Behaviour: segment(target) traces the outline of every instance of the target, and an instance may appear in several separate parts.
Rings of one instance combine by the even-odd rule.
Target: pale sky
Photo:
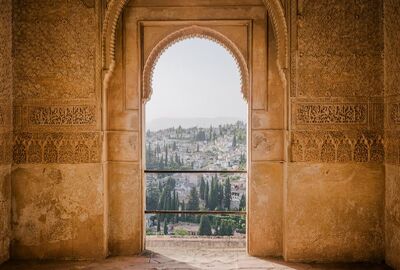
[[[146,105],[146,122],[148,123],[156,119],[163,118],[207,118],[224,117],[237,118],[243,120],[247,120],[247,105],[241,94],[240,75],[239,70],[233,58],[226,49],[214,42],[208,40],[197,38],[180,41],[169,48],[162,54],[156,65],[153,78],[153,92],[151,98]]]

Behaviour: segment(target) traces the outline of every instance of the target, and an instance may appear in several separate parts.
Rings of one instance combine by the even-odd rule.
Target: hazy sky
[[[197,118],[232,117],[245,120],[247,116],[247,105],[242,96],[240,82],[240,73],[233,58],[226,49],[218,44],[208,40],[197,38],[181,41],[168,48],[162,55],[157,63],[154,71],[153,84],[153,92],[150,100],[146,105],[146,122],[161,118]]]

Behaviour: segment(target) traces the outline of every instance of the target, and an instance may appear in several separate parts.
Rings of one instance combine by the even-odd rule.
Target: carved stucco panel
[[[385,21],[384,25],[385,45],[385,95],[389,96],[394,95],[400,95],[400,54],[399,56],[400,48],[400,27],[399,23],[400,11],[399,2],[396,0],[385,0]]]
[[[385,158],[385,144],[384,137],[382,132],[349,130],[345,131],[292,131],[291,136],[292,145],[291,148],[291,162],[330,162],[337,163],[360,162],[369,162],[382,163]]]
[[[99,60],[97,52],[98,36],[98,16],[96,8],[86,5],[84,1],[77,0],[65,1],[58,1],[45,0],[41,1],[14,1],[14,52],[15,56],[14,67],[14,95],[17,99],[40,98],[96,98],[96,72],[100,71],[97,67]]]
[[[292,52],[297,49],[297,55],[293,54],[292,65],[298,72],[291,75],[296,81],[296,85],[292,86],[299,96],[319,97],[326,96],[379,96],[383,94],[383,70],[382,66],[383,44],[382,17],[382,1],[353,1],[341,0],[337,1],[331,0],[320,1],[312,0],[300,0],[297,12],[296,24],[292,25],[297,35],[296,46],[292,47]]]

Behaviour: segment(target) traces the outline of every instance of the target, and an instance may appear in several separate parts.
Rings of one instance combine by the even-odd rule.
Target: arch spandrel
[[[109,0],[107,3],[107,8],[103,25],[103,44],[102,48],[103,52],[103,69],[108,70],[111,74],[113,69],[113,64],[115,60],[115,33],[118,20],[125,6],[130,0]],[[273,26],[274,33],[276,37],[278,58],[277,56],[278,66],[282,75],[288,66],[288,33],[286,21],[284,14],[283,8],[279,0],[262,0],[271,19]],[[110,73],[106,78],[110,76]]]
[[[241,80],[241,89],[244,99],[248,101],[248,95],[250,87],[250,78],[248,64],[237,46],[232,41],[222,34],[210,28],[193,25],[194,26],[185,27],[170,34],[165,37],[160,41],[157,44],[153,49],[145,61],[143,73],[142,94],[142,98],[145,102],[150,99],[152,92],[152,82],[153,72],[159,58],[169,47],[183,40],[194,38],[200,38],[209,40],[218,44],[225,48],[233,57],[239,69]]]

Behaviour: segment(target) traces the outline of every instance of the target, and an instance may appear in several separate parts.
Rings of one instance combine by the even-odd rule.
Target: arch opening
[[[179,245],[174,237],[165,241],[166,236],[177,235],[191,239],[189,248],[210,248],[216,236],[221,237],[218,244],[225,249],[232,244],[243,250],[246,246],[246,208],[247,186],[247,117],[248,107],[243,95],[243,73],[234,54],[219,42],[206,38],[202,36],[183,36],[179,39],[175,39],[166,46],[155,48],[149,71],[149,88],[145,110],[145,123],[146,129],[144,146],[146,163],[145,169],[146,203],[146,248],[157,251],[166,247],[170,248]],[[168,215],[161,211],[178,211]],[[224,244],[224,236],[229,238]]]

